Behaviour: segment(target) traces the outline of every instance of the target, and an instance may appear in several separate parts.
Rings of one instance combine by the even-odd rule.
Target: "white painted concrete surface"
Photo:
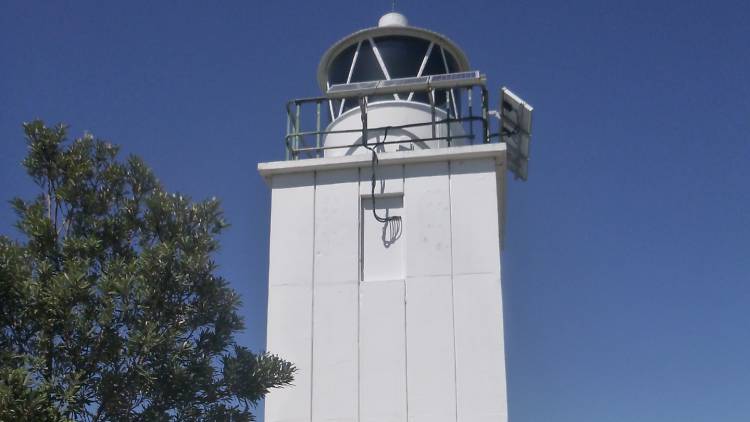
[[[403,280],[389,281],[363,282],[360,289],[360,364],[359,368],[360,374],[359,394],[360,398],[360,421],[365,422],[391,422],[405,421],[407,416],[406,370],[405,287]]]
[[[314,249],[307,252],[314,256],[313,314],[307,316],[313,320],[313,340],[312,421],[355,421],[357,416],[358,317],[359,259],[358,247],[359,229],[359,175],[357,169],[343,169],[317,173],[315,191]]]
[[[384,244],[381,225],[371,216],[370,155],[363,155],[260,164],[259,168],[272,190],[271,237],[269,272],[268,350],[294,362],[299,369],[294,386],[270,392],[266,402],[266,422],[358,421],[366,422],[507,421],[500,266],[505,148],[497,144],[381,153],[375,206],[381,214],[386,210],[402,217],[400,236]]]
[[[406,331],[407,335],[407,363],[409,421],[420,422],[440,422],[456,420],[456,402],[454,333],[453,326],[452,281],[450,274],[441,276],[415,277],[407,279]]]
[[[295,363],[298,369],[293,387],[278,390],[265,399],[266,415],[283,415],[283,420],[290,422],[310,421],[312,373],[312,328],[313,276],[313,244],[315,176],[313,172],[277,175],[271,182],[273,209],[271,223],[267,341],[267,349],[283,351],[285,358]],[[290,408],[289,403],[296,404]]]

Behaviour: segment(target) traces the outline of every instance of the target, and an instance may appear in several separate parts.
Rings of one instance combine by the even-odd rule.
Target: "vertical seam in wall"
[[[454,395],[455,417],[456,422],[458,421],[458,394],[457,371],[457,357],[456,340],[455,317],[455,302],[454,298],[455,294],[454,277],[454,256],[453,233],[453,219],[452,180],[452,165],[451,161],[448,161],[448,178],[449,216],[450,238],[450,250],[451,258],[450,262],[451,286],[451,310],[452,330],[454,370]]]
[[[360,289],[363,278],[363,226],[363,216],[364,212],[362,208],[361,187],[361,168],[357,168],[357,187],[356,191],[357,205],[358,237],[358,244],[360,264],[357,269],[357,276],[356,274],[357,284],[356,297],[357,303],[357,313],[356,317],[357,321],[357,372],[356,376],[357,400],[356,404],[357,412],[357,421],[361,420],[361,341],[360,337],[361,329],[361,310]]]
[[[407,317],[407,301],[408,293],[406,279],[407,281],[408,253],[408,247],[404,246],[403,253],[404,253],[403,262],[404,267],[402,272],[403,278],[403,302],[404,308],[403,312],[404,324],[404,364],[405,386],[405,403],[406,421],[409,421],[409,401],[408,356]],[[403,192],[402,213],[404,221],[402,223],[402,230],[409,223],[406,219],[407,214],[406,177],[406,166],[402,164],[402,188]],[[406,242],[406,238],[404,238],[404,242]]]
[[[310,421],[312,422],[313,418],[313,409],[314,363],[314,331],[315,309],[315,283],[316,279],[315,274],[316,248],[316,236],[317,224],[316,217],[317,195],[317,173],[316,170],[313,174],[313,225],[312,248],[312,274],[311,297],[311,318],[310,322],[311,330],[311,342],[310,351],[311,353],[310,362]]]

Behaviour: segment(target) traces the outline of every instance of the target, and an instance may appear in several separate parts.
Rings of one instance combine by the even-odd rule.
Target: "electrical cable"
[[[370,150],[372,154],[371,167],[371,190],[372,210],[374,218],[381,223],[388,223],[393,226],[391,228],[393,233],[397,233],[400,232],[401,220],[401,216],[390,216],[382,217],[377,214],[375,203],[376,175],[376,170],[379,165],[379,161],[377,153],[377,147],[384,144],[387,138],[390,126],[384,127],[384,135],[382,141],[375,141],[372,147],[368,144],[366,139],[363,144],[366,149]]]

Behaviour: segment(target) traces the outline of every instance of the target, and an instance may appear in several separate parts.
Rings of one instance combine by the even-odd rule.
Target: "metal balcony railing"
[[[442,80],[431,83],[430,77],[408,78],[401,80],[377,81],[334,86],[329,89],[327,96],[291,100],[286,104],[287,124],[285,139],[286,160],[295,160],[322,157],[326,150],[352,147],[352,145],[324,145],[325,136],[333,134],[355,133],[361,135],[362,143],[367,142],[369,131],[430,127],[431,136],[417,139],[402,139],[382,142],[378,144],[410,144],[427,141],[446,141],[441,144],[450,147],[453,141],[460,139],[473,143],[490,143],[494,139],[499,140],[499,125],[489,118],[496,112],[490,110],[488,104],[488,93],[483,76],[476,72],[464,72],[477,77],[451,80],[449,76],[458,74],[439,75]],[[390,126],[368,127],[368,105],[385,100],[390,101],[413,101],[418,96],[426,101],[430,108],[431,120]],[[361,128],[341,130],[329,130],[330,125],[345,112],[345,103],[347,112],[358,106],[362,123]],[[450,132],[459,124],[463,133]]]

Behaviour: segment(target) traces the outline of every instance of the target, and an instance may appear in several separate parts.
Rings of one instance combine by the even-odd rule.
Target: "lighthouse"
[[[507,410],[501,272],[506,174],[523,181],[527,178],[532,107],[506,88],[498,89],[493,108],[484,73],[471,68],[464,52],[443,34],[411,26],[403,15],[389,12],[375,26],[349,35],[332,45],[323,55],[316,73],[322,96],[290,100],[286,106],[287,126],[284,142],[285,160],[257,165],[271,191],[267,348],[297,365],[294,386],[272,391],[265,401],[266,422],[376,422],[507,421]]]

